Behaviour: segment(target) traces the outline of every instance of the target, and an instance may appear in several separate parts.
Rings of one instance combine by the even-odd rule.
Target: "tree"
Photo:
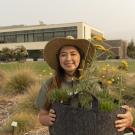
[[[135,45],[133,40],[131,40],[128,44],[127,51],[127,55],[131,58],[135,59]]]
[[[10,61],[11,55],[11,49],[10,49],[6,47],[4,48],[2,48],[1,55],[1,60],[8,61]]]
[[[21,61],[25,60],[27,58],[28,54],[27,50],[26,49],[24,46],[21,46],[17,47],[14,51],[14,52],[16,60]]]

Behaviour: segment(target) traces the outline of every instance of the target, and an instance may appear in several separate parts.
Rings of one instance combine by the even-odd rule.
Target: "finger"
[[[128,111],[131,111],[131,108],[129,106],[125,105],[121,106],[122,108]]]
[[[51,126],[55,123],[53,121],[50,121],[49,125]]]
[[[50,119],[52,123],[53,122],[55,121],[55,118],[52,118]]]
[[[126,118],[127,116],[127,114],[118,114],[117,117],[120,118]]]
[[[55,120],[55,118],[50,118],[49,124],[50,126],[54,124]]]
[[[51,108],[49,112],[51,113],[55,113],[56,112],[52,109]]]
[[[124,131],[126,128],[127,127],[123,127],[116,130],[119,132]]]
[[[115,124],[119,124],[126,123],[128,121],[125,119],[120,119],[122,120],[117,120],[116,119]]]
[[[121,123],[123,124],[116,124],[115,127],[118,128],[126,127],[126,123]]]
[[[49,114],[50,117],[54,117],[55,119],[56,116],[55,111],[52,109],[50,109]]]
[[[51,113],[49,113],[49,116],[53,118],[56,118],[56,115]]]

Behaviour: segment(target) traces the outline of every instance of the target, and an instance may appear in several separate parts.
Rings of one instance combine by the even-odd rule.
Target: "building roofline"
[[[23,25],[25,24],[16,25],[4,26],[0,26],[0,30],[5,29],[9,29],[22,28],[34,27],[45,26],[51,26],[62,25],[66,24],[64,25],[71,24],[76,24],[83,23],[85,22],[74,22],[70,23],[66,23],[52,24],[46,24],[42,23],[44,24],[30,25]],[[85,24],[86,24],[87,23],[85,23]]]
[[[23,25],[18,25],[4,26],[0,27],[0,32],[9,32],[20,31],[31,30],[36,29],[40,29],[55,28],[72,26],[77,26],[81,24],[89,25],[90,27],[96,30],[100,31],[102,31],[92,26],[87,23],[83,22],[72,22],[70,23],[66,23],[52,24],[44,24],[30,25],[25,25],[21,24]]]

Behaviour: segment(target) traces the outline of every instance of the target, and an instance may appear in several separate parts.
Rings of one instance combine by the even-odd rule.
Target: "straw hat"
[[[89,61],[91,61],[94,55],[95,51],[93,44],[89,41],[85,39],[75,39],[71,36],[69,36],[65,38],[62,37],[58,38],[54,38],[53,40],[49,41],[45,47],[44,52],[44,57],[46,61],[49,65],[49,66],[55,70],[58,68],[57,53],[58,55],[59,49],[60,49],[64,46],[69,46],[67,45],[72,46],[78,48],[84,56],[84,60],[86,55],[87,55],[89,59]]]

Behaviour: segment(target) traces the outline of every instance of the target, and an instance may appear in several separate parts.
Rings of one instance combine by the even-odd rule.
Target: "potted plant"
[[[52,104],[52,108],[55,110],[57,117],[55,122],[54,125],[49,128],[51,135],[123,135],[123,132],[118,133],[115,128],[114,125],[114,121],[118,118],[116,117],[118,113],[123,113],[126,111],[120,108],[120,107],[123,102],[122,99],[122,92],[125,88],[124,83],[125,79],[125,74],[123,71],[123,69],[127,68],[127,65],[121,65],[117,67],[113,67],[107,64],[99,69],[95,65],[96,63],[94,59],[92,65],[89,62],[87,57],[84,62],[84,68],[79,70],[82,74],[78,81],[79,81],[78,85],[74,86],[70,89],[58,89],[51,91],[48,92],[48,96],[49,102],[53,103]],[[98,40],[93,38],[93,41],[97,49],[97,53],[95,54],[99,55],[102,53],[109,52],[109,49],[105,49],[102,45],[98,45],[99,42],[102,43],[98,38]],[[78,78],[73,78],[73,80],[77,79]],[[97,58],[97,56],[94,57]]]

